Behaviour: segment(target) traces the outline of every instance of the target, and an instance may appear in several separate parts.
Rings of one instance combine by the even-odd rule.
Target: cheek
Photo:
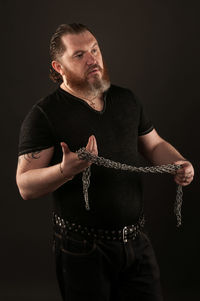
[[[103,67],[103,61],[102,56],[100,53],[97,57],[98,64],[99,64],[102,69],[103,69],[104,65]]]
[[[75,74],[80,75],[82,73],[83,69],[83,68],[82,64],[78,63],[80,64],[72,64],[70,67],[71,72]]]

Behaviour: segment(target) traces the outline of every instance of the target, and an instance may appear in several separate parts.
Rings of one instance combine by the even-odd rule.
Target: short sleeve
[[[154,128],[154,127],[151,121],[147,115],[141,102],[137,99],[138,104],[139,106],[140,114],[138,130],[138,134],[139,136],[147,134],[153,130]]]
[[[52,129],[49,121],[48,118],[42,108],[36,104],[27,115],[22,124],[20,132],[19,141],[18,154],[20,155],[31,152],[38,151],[48,148],[54,145],[55,141]]]

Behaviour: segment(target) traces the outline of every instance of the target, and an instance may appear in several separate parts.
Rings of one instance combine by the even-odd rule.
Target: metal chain
[[[87,151],[85,147],[79,149],[76,153],[78,154],[79,159],[88,161],[97,165],[100,165],[108,168],[112,168],[127,171],[133,172],[154,173],[163,173],[176,174],[176,171],[181,168],[181,165],[170,164],[164,165],[155,166],[147,167],[137,167],[117,162],[101,157],[94,155]],[[90,210],[88,193],[88,189],[90,185],[91,168],[89,167],[84,170],[82,175],[83,189],[84,198],[85,202],[85,206],[86,210]],[[183,194],[182,187],[181,185],[177,185],[177,189],[176,198],[174,205],[174,212],[176,216],[177,220],[177,226],[178,228],[181,224],[181,216],[182,198]]]

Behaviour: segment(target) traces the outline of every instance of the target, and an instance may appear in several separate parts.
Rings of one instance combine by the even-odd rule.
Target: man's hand
[[[54,152],[54,147],[42,150],[36,153],[37,152],[28,153],[20,156],[19,159],[19,165],[18,163],[16,178],[18,187],[22,198],[26,200],[31,199],[37,198],[54,191],[69,180],[73,178],[76,174],[82,172],[86,168],[92,164],[84,160],[80,160],[75,152],[71,152],[66,143],[62,142],[61,144],[63,152],[63,158],[61,164],[57,164],[50,166],[49,165]],[[87,150],[96,156],[98,153],[96,140],[94,136],[91,136],[86,147]]]
[[[63,158],[61,163],[61,167],[63,171],[63,175],[67,177],[68,177],[69,173],[71,176],[69,179],[74,177],[77,174],[81,172],[91,165],[93,163],[87,162],[89,161],[81,160],[79,159],[77,154],[73,152],[71,152],[67,144],[63,142],[61,142],[61,145],[63,153]],[[86,148],[87,152],[88,151],[94,155],[98,155],[97,143],[94,135],[92,135],[91,137],[90,135]]]
[[[194,177],[194,169],[192,165],[189,161],[179,160],[181,161],[177,161],[173,163],[177,165],[182,165],[182,168],[177,170],[176,175],[174,177],[175,182],[180,185],[182,186],[186,186],[190,184],[192,181]]]

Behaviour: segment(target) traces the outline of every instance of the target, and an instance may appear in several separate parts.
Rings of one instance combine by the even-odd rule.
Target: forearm
[[[45,195],[54,191],[72,178],[73,176],[70,172],[66,171],[64,176],[61,172],[60,165],[61,164],[56,164],[56,165],[48,167],[28,170],[20,175],[20,178],[18,178],[17,182],[21,196],[25,199],[33,199]]]
[[[80,173],[92,164],[84,160],[80,160],[75,152],[71,152],[66,143],[62,142],[61,145],[63,153],[62,162],[53,166],[47,167],[51,161],[54,149],[53,147],[48,148],[38,152],[29,153],[21,156],[19,158],[16,177],[17,184],[21,195],[24,199],[31,199],[39,197],[54,191],[68,181],[72,179],[75,175]],[[86,149],[93,154],[97,155],[98,153],[96,140],[93,135],[89,137],[88,143]]]
[[[164,140],[158,144],[154,147],[152,151],[145,155],[145,156],[149,161],[155,165],[159,165],[172,163],[176,161],[182,160],[186,160],[185,159],[171,144]]]

